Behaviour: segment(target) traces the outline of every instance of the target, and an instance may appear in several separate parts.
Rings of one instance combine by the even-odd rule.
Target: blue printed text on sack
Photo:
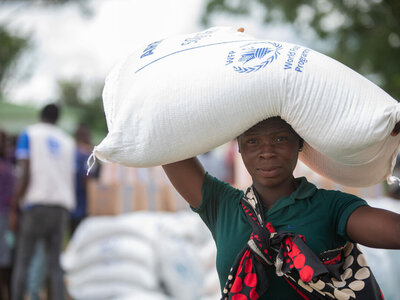
[[[160,41],[156,41],[148,45],[145,50],[144,49],[142,56],[141,54],[140,58],[143,58],[150,55],[154,54],[154,52],[153,52],[156,48],[163,40],[158,40]]]
[[[235,57],[235,53],[237,52],[233,51],[230,51],[228,55],[226,60],[226,64],[224,65],[228,65],[232,63],[233,63]]]
[[[292,69],[293,64],[295,55],[296,55],[297,51],[300,47],[298,46],[294,46],[294,47],[290,49],[287,55],[287,59],[285,63],[284,69],[286,70],[288,69]]]
[[[190,38],[185,39],[184,42],[181,43],[181,46],[185,46],[192,43],[196,43],[202,39],[206,37],[211,37],[213,32],[216,30],[208,30],[206,31],[205,31],[198,33],[192,37]]]
[[[302,53],[299,59],[299,61],[297,67],[294,69],[298,72],[303,72],[304,65],[308,62],[307,57],[307,56],[310,51],[310,49],[305,49]]]

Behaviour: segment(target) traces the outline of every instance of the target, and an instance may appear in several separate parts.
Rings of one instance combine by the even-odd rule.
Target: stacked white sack
[[[215,266],[216,250],[212,237],[205,225],[197,215],[190,212],[171,213],[151,212],[135,212],[135,213],[109,217],[91,217],[87,219],[78,227],[62,257],[61,263],[66,274],[67,290],[75,300],[106,299],[160,299],[189,300],[216,299],[220,297],[220,288]]]
[[[158,236],[157,216],[143,212],[144,213],[127,214],[115,217],[92,217],[85,220],[76,231],[62,256],[62,266],[65,271],[68,291],[73,298],[78,300],[101,299],[108,299],[133,294],[147,293],[152,294],[159,294],[159,279],[157,275],[157,267],[154,243]]]
[[[160,237],[158,241],[157,254],[159,265],[159,273],[166,290],[172,299],[176,300],[199,299],[197,300],[210,299],[219,299],[221,295],[218,276],[216,270],[216,249],[215,244],[209,231],[198,215],[188,212],[180,212],[182,213],[170,214],[170,218],[166,219],[161,223],[160,230]]]
[[[380,88],[359,74],[335,60],[308,48],[288,43],[256,39],[233,28],[215,27],[202,32],[172,37],[157,41],[139,49],[114,68],[107,78],[103,94],[103,101],[109,132],[107,136],[94,150],[94,155],[100,159],[137,167],[148,167],[177,161],[203,153],[231,140],[256,123],[271,116],[281,116],[305,139],[306,144],[299,158],[317,172],[341,184],[349,186],[368,186],[381,182],[390,176],[399,145],[400,137],[389,136],[395,124],[400,118],[400,108],[397,102]]]

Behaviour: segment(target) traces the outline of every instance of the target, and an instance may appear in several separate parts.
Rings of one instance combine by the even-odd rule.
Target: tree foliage
[[[46,7],[63,5],[67,3],[73,3],[77,4],[83,14],[90,17],[93,13],[87,0],[0,0],[0,10],[3,5],[11,5],[15,4],[16,8],[9,13],[7,17],[0,20],[0,101],[3,100],[3,95],[7,81],[12,75],[14,68],[23,54],[27,52],[31,48],[32,44],[29,37],[16,34],[11,31],[9,24],[13,22],[14,13],[16,13],[20,10],[24,9],[28,9],[34,6]]]
[[[14,35],[8,32],[5,28],[0,26],[0,45],[1,43],[0,52],[0,101],[3,97],[2,96],[7,77],[10,70],[16,63],[21,55],[28,46],[28,38]]]
[[[80,80],[62,80],[58,82],[59,92],[57,102],[62,105],[74,108],[81,113],[79,113],[78,123],[84,123],[88,125],[92,132],[94,137],[94,141],[96,142],[107,134],[107,127],[104,114],[101,93],[103,85],[99,83],[91,87],[92,93],[88,96],[84,96],[82,84]]]
[[[400,100],[400,0],[394,0],[272,0],[207,0],[207,4],[203,14],[203,23],[208,25],[216,12],[224,12],[232,14],[250,15],[255,4],[264,11],[264,24],[280,22],[292,24],[299,35],[303,35],[311,29],[315,33],[319,40],[325,41],[330,48],[328,52],[324,50],[324,53],[333,57],[364,75],[375,79],[374,81],[394,97]]]

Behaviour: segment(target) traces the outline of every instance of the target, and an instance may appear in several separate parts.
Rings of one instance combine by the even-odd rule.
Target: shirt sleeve
[[[191,208],[194,212],[198,213],[213,235],[214,237],[218,217],[220,210],[223,209],[227,201],[231,202],[235,199],[240,199],[241,191],[222,181],[206,173],[203,183],[202,188],[202,202],[197,209]]]
[[[351,214],[358,208],[362,206],[368,206],[366,201],[354,195],[349,194],[340,192],[336,192],[333,203],[333,207],[331,207],[332,211],[333,220],[336,230],[337,234],[346,241],[351,241],[347,234],[346,229],[347,222]]]
[[[17,140],[16,149],[15,155],[17,159],[29,159],[30,154],[29,151],[29,139],[28,135],[26,131],[22,131]]]

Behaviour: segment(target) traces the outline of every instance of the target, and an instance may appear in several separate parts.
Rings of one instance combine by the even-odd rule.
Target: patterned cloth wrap
[[[253,231],[247,244],[236,257],[222,293],[222,300],[243,300],[248,299],[253,300],[258,299],[269,287],[265,265],[274,265],[278,276],[283,276],[292,288],[304,299],[375,299],[384,300],[383,296],[377,283],[368,265],[364,256],[356,244],[349,242],[343,247],[321,253],[318,257],[305,243],[305,237],[291,232],[276,232],[272,224],[265,222],[263,209],[254,190],[250,186],[240,202]]]

